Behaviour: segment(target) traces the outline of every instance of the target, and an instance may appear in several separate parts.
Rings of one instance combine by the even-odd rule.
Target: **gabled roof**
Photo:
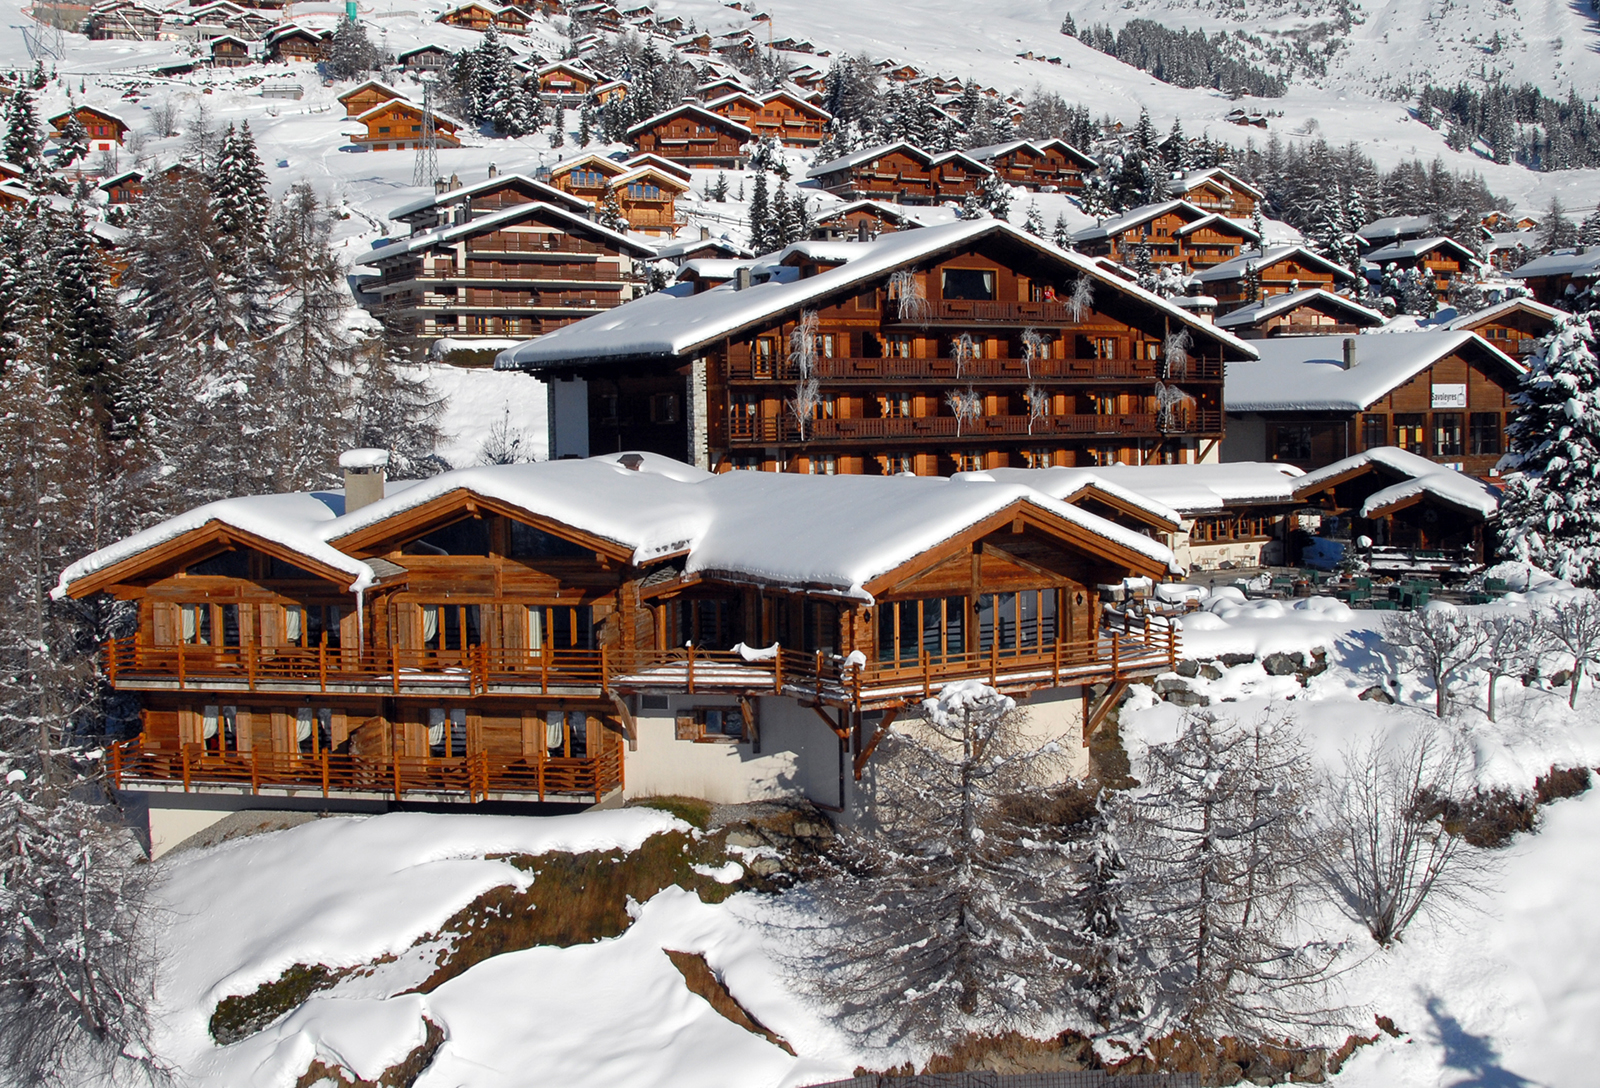
[[[637,256],[654,258],[655,252],[653,248],[586,218],[542,201],[529,201],[478,216],[467,222],[433,229],[392,241],[382,246],[375,245],[365,258],[360,258],[357,263],[369,264],[425,250],[432,246],[451,241],[458,237],[516,222],[526,215],[537,214],[555,217],[566,229],[598,235],[613,243],[624,252]]]
[[[1414,259],[1436,249],[1452,250],[1461,258],[1468,261],[1475,261],[1479,258],[1475,252],[1450,238],[1443,236],[1435,236],[1394,243],[1374,250],[1366,255],[1367,260],[1377,264],[1387,261]]]
[[[1505,275],[1521,279],[1561,275],[1584,278],[1600,275],[1600,246],[1579,246],[1569,249],[1563,249],[1538,257]]]
[[[629,167],[611,158],[595,153],[591,153],[560,162],[550,168],[550,174],[552,178],[572,172],[580,167],[589,166],[608,177],[615,177],[628,172]]]
[[[1370,245],[1394,239],[1403,234],[1418,236],[1430,232],[1432,221],[1431,216],[1403,215],[1397,216],[1383,217],[1365,225],[1356,232],[1358,237]]]
[[[541,77],[557,71],[561,71],[591,82],[600,82],[600,77],[591,71],[581,66],[568,61],[556,61],[539,67],[535,73]]]
[[[950,161],[961,160],[976,173],[993,174],[992,168],[974,158],[967,152],[955,151],[933,154],[904,141],[896,141],[862,149],[856,152],[813,166],[807,173],[807,178],[818,178],[847,169],[897,151],[901,151],[930,168]]]
[[[113,186],[120,182],[129,180],[142,181],[145,173],[136,169],[125,170],[110,177],[101,182],[98,188],[108,190]]]
[[[1072,237],[1074,242],[1084,242],[1113,237],[1169,213],[1178,213],[1189,222],[1212,217],[1213,213],[1209,213],[1186,201],[1179,199],[1143,205],[1129,210],[1118,216],[1107,219],[1096,226],[1085,228],[1074,233]]]
[[[80,112],[85,111],[99,115],[116,122],[124,128],[131,127],[123,117],[103,107],[86,103],[77,103],[70,108],[47,119],[54,125]]]
[[[1498,488],[1439,464],[1395,447],[1378,447],[1344,459],[1305,475],[1297,483],[1295,494],[1296,500],[1303,500],[1321,491],[1369,472],[1394,482],[1370,493],[1363,501],[1357,513],[1363,517],[1382,517],[1428,498],[1434,499],[1485,518],[1497,513],[1500,493]]]
[[[351,120],[364,121],[383,112],[397,107],[414,111],[421,117],[424,106],[402,97],[382,101],[356,116]],[[465,123],[436,110],[429,111],[436,122],[440,122],[457,129],[465,127]]]
[[[651,164],[644,164],[610,180],[611,186],[623,186],[647,178],[653,178],[661,183],[661,187],[679,193],[691,191],[691,185],[675,174],[671,174]]]
[[[1227,328],[1250,327],[1285,313],[1313,303],[1319,303],[1336,309],[1353,320],[1349,323],[1377,327],[1388,321],[1383,314],[1321,288],[1316,288],[1283,294],[1273,295],[1233,311],[1216,319],[1217,326]]]
[[[685,181],[692,179],[692,171],[679,163],[653,153],[645,152],[636,154],[625,160],[625,165],[631,168],[646,165],[651,165],[668,173],[673,174]]]
[[[1117,493],[1139,497],[1152,510],[1164,511],[1168,516],[1191,517],[1232,507],[1292,502],[1301,469],[1280,462],[1233,462],[1219,463],[1133,466],[1120,464],[1093,468],[999,469],[988,472],[1000,480],[1021,482],[1070,503],[1089,480]]]
[[[1264,193],[1223,167],[1214,167],[1205,169],[1190,171],[1177,178],[1173,178],[1168,184],[1168,192],[1175,194],[1187,193],[1209,181],[1220,179],[1236,190],[1241,191],[1259,200],[1264,199]]]
[[[817,221],[824,223],[857,212],[868,212],[881,219],[899,226],[919,227],[924,224],[912,214],[912,206],[900,205],[868,198],[838,204],[832,208],[820,209],[816,214]]]
[[[653,128],[661,123],[684,114],[692,115],[707,123],[726,128],[748,139],[753,137],[751,130],[742,124],[712,112],[699,103],[687,102],[657,114],[633,126],[626,131],[626,135],[630,137]]]
[[[403,220],[427,209],[450,205],[510,183],[526,186],[536,194],[539,200],[585,213],[591,206],[588,201],[524,174],[503,174],[439,193],[434,193],[394,208],[389,214],[390,220]]]
[[[714,237],[676,240],[665,243],[657,247],[657,256],[663,259],[674,259],[703,248],[709,248],[725,254],[734,259],[751,259],[754,255],[751,250],[725,238]]]
[[[1292,257],[1299,263],[1327,272],[1336,279],[1355,284],[1357,278],[1350,270],[1331,261],[1302,245],[1283,244],[1250,251],[1222,263],[1197,270],[1192,277],[1199,282],[1222,282],[1245,278],[1253,264],[1258,268],[1266,268]]]
[[[1229,413],[1273,411],[1359,412],[1448,355],[1460,351],[1491,365],[1498,365],[1514,378],[1524,373],[1521,366],[1475,333],[1460,331],[1421,331],[1384,335],[1282,337],[1254,341],[1260,361],[1228,363],[1225,370],[1224,403]],[[1354,340],[1357,364],[1346,370],[1343,364],[1345,339]]]
[[[1514,312],[1521,311],[1556,323],[1568,316],[1565,312],[1524,297],[1511,299],[1478,311],[1459,316],[1450,322],[1447,328],[1459,330],[1473,330],[1480,325],[1500,319]]]
[[[397,54],[397,60],[402,63],[409,58],[422,53],[435,52],[445,55],[452,55],[452,51],[437,43],[428,43],[402,51]]]
[[[1209,228],[1225,233],[1231,233],[1256,242],[1260,242],[1260,236],[1250,225],[1219,213],[1212,213],[1179,227],[1175,234],[1181,237],[1198,230]]]
[[[671,289],[646,296],[500,353],[495,366],[508,369],[637,357],[678,358],[711,343],[828,297],[854,291],[860,284],[953,249],[968,247],[985,238],[998,238],[1093,279],[1160,312],[1201,339],[1216,341],[1237,358],[1255,358],[1254,348],[1156,296],[1112,277],[1088,258],[1062,250],[1003,221],[985,218],[886,234],[871,242],[850,244],[848,262],[806,278],[777,279],[736,291],[731,284],[690,296]]]
[[[282,25],[271,32],[267,39],[267,45],[274,45],[293,36],[300,35],[320,44],[325,40],[322,32],[296,24],[291,23]]]
[[[335,100],[344,103],[366,90],[373,89],[389,95],[391,99],[399,99],[404,100],[408,97],[400,91],[378,80],[368,80],[351,89],[337,96]]]
[[[736,90],[730,93],[703,103],[706,109],[715,111],[719,108],[742,102],[752,109],[759,110],[763,102],[752,93],[742,90]]]
[[[832,120],[832,115],[804,96],[782,88],[778,88],[759,96],[758,103],[764,105],[780,99],[786,100],[791,104],[806,112],[814,114],[826,120]]]
[[[1098,162],[1063,140],[1057,139],[1031,141],[1027,140],[1017,140],[970,149],[966,152],[969,156],[984,162],[988,162],[1021,149],[1026,148],[1041,156],[1052,149],[1061,151],[1070,159],[1089,169],[1098,167]]]

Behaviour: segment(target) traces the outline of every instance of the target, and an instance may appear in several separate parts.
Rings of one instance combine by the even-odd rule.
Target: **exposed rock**
[[[742,864],[750,871],[758,876],[769,877],[784,871],[784,867],[778,859],[765,855],[741,860]]]
[[[1162,677],[1154,681],[1153,688],[1156,694],[1164,696],[1174,693],[1188,693],[1190,689],[1188,682],[1180,677]]]
[[[1224,667],[1234,667],[1255,661],[1255,655],[1248,653],[1228,653],[1219,655],[1218,659]]]
[[[1179,661],[1175,669],[1179,676],[1189,678],[1193,678],[1199,675],[1200,671],[1200,666],[1199,662],[1192,660],[1184,660]]]
[[[767,845],[767,841],[752,830],[747,828],[736,828],[729,831],[725,840],[727,845],[733,847],[753,848]]]
[[[1359,699],[1366,701],[1372,701],[1385,704],[1393,704],[1395,701],[1392,695],[1381,685],[1373,685],[1359,694]]]
[[[1200,670],[1200,675],[1206,679],[1213,681],[1220,680],[1223,675],[1222,670],[1210,662],[1206,662],[1201,665]]]
[[[1263,659],[1262,664],[1264,669],[1268,675],[1277,676],[1284,676],[1296,673],[1304,669],[1305,664],[1303,655],[1298,652],[1288,653],[1278,652],[1269,655]]]
[[[1186,690],[1175,690],[1165,696],[1166,700],[1174,705],[1182,707],[1200,707],[1209,706],[1211,701],[1209,696],[1199,693]]]
[[[1304,669],[1303,674],[1307,678],[1321,674],[1326,671],[1328,667],[1326,651],[1318,649],[1312,652],[1312,662]]]
[[[1563,669],[1556,672],[1549,677],[1550,684],[1553,689],[1559,689],[1569,685],[1572,677],[1572,670]]]

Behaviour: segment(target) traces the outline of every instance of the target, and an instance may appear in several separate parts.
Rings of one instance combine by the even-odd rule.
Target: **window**
[[[1022,455],[1026,466],[1031,469],[1042,469],[1051,467],[1053,463],[1052,451],[1047,448],[1033,448],[1035,449],[1024,450]]]
[[[879,309],[878,292],[873,288],[859,293],[855,298],[855,309],[859,311],[875,311]]]
[[[564,711],[553,710],[546,712],[546,749],[550,758],[581,758],[587,755],[588,713],[581,710]]]
[[[1434,438],[1434,456],[1461,456],[1463,449],[1463,422],[1461,412],[1441,412],[1433,414]]]
[[[200,576],[246,578],[250,576],[248,553],[240,550],[230,550],[210,557],[195,564],[186,569],[185,574],[189,576]]]
[[[1388,445],[1388,430],[1386,416],[1379,414],[1367,414],[1362,416],[1361,427],[1361,445],[1363,450],[1369,450]]]
[[[181,640],[185,644],[208,645],[212,644],[211,606],[203,605],[180,605],[182,631]]]
[[[205,705],[201,717],[202,745],[206,750],[215,754],[238,751],[237,738],[237,706]]]
[[[295,710],[295,745],[301,753],[317,753],[332,750],[332,722],[333,712],[331,708],[300,707]]]
[[[1274,458],[1278,460],[1305,460],[1311,458],[1311,427],[1304,425],[1278,425],[1276,431]]]
[[[630,199],[658,201],[662,198],[661,190],[657,185],[641,183],[630,183],[627,188],[627,194]]]
[[[430,755],[436,758],[459,758],[467,754],[467,734],[466,711],[462,708],[431,708],[428,712],[428,735]]]
[[[914,351],[914,341],[911,336],[904,334],[890,334],[883,338],[883,352],[885,357],[896,358],[912,358]]]
[[[317,576],[299,567],[272,556],[268,561],[267,578],[273,580],[315,580]]]
[[[737,598],[721,599],[685,598],[676,602],[679,622],[679,645],[693,643],[696,647],[714,650],[729,649],[743,640],[742,601]]]
[[[1394,444],[1405,451],[1421,455],[1426,455],[1425,440],[1425,417],[1421,414],[1397,414],[1393,417],[1394,433]]]
[[[946,300],[971,300],[992,301],[995,296],[995,272],[988,270],[966,269],[945,269],[942,274],[942,297]]]
[[[886,468],[887,474],[916,474],[915,463],[915,456],[907,453],[891,454],[886,457]]]
[[[1502,452],[1501,416],[1498,412],[1480,413],[1471,413],[1470,420],[1469,444],[1470,453],[1474,455],[1494,455]]]
[[[489,538],[487,522],[480,518],[469,517],[436,529],[402,547],[402,554],[408,555],[463,556],[487,556],[489,552]]]
[[[881,415],[885,418],[910,418],[913,413],[913,396],[910,392],[882,393],[877,398],[879,402]]]
[[[388,134],[391,130],[390,126],[380,126],[377,131],[381,134]]]
[[[341,645],[340,636],[341,607],[337,605],[312,605],[292,606],[284,608],[283,636],[286,644],[313,648],[321,646],[325,635],[328,647],[337,647]]]
[[[774,361],[776,354],[776,345],[775,338],[769,337],[759,337],[752,343],[751,356],[752,375],[757,378],[774,376]]]
[[[1036,651],[1054,645],[1056,638],[1056,590],[1052,588],[1011,593],[985,594],[978,597],[975,609],[979,651],[983,653]]]
[[[658,393],[652,395],[649,400],[650,416],[651,422],[657,424],[669,424],[676,423],[679,418],[679,399],[676,393]]]
[[[681,708],[675,715],[675,738],[682,740],[740,741],[744,739],[744,718],[741,710],[736,707]]]
[[[958,472],[972,472],[983,471],[983,455],[981,451],[973,450],[966,451],[951,451]]]
[[[813,475],[837,475],[837,459],[835,455],[828,455],[813,455],[808,460],[808,472]]]
[[[594,627],[591,605],[527,605],[527,632],[526,645],[530,651],[541,651],[547,647],[554,651],[590,650],[594,648]]]
[[[1098,359],[1115,359],[1117,355],[1117,339],[1112,337],[1096,337],[1093,342],[1094,357]]]
[[[422,640],[424,648],[433,651],[458,651],[479,645],[481,641],[480,606],[472,605],[425,605],[421,606],[422,622]]]
[[[583,188],[600,188],[604,186],[604,180],[601,174],[595,170],[577,170],[572,173],[574,187]]]
[[[560,558],[593,559],[593,551],[581,545],[512,519],[509,523],[509,556],[515,558]]]
[[[967,597],[936,597],[879,604],[877,612],[878,634],[878,659],[880,663],[914,664],[926,657],[931,662],[941,662],[964,653]]]

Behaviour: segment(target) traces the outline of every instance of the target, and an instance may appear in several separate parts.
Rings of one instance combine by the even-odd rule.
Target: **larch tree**
[[[1591,314],[1566,317],[1531,359],[1513,401],[1517,409],[1507,427],[1510,449],[1501,470],[1511,470],[1500,506],[1501,550],[1504,557],[1531,562],[1572,583],[1592,587],[1600,577],[1600,408],[1600,362],[1596,356],[1596,334]]]

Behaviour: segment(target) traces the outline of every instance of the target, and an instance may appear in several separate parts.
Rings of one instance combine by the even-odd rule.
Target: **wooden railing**
[[[1124,381],[1153,382],[1166,376],[1164,363],[1154,360],[1124,359],[1039,359],[1028,363],[1019,358],[968,359],[959,365],[951,358],[861,357],[818,358],[813,373],[821,381],[874,381],[915,379],[997,381],[1059,380],[1076,381]],[[764,363],[748,357],[728,364],[729,381],[795,381],[799,371],[785,358]],[[1218,381],[1223,377],[1222,362],[1214,359],[1190,359],[1182,376],[1172,376],[1173,381]]]
[[[1052,436],[1110,436],[1153,437],[1173,433],[1211,433],[1221,430],[1220,412],[1198,409],[1177,413],[1169,422],[1152,413],[1050,415],[1036,420],[1022,415],[985,416],[975,420],[958,421],[955,416],[891,417],[810,420],[803,439],[792,414],[768,415],[753,414],[735,407],[728,413],[728,434],[730,442],[760,445],[779,443],[946,439],[973,440],[1001,437],[1042,438]]]
[[[139,781],[181,783],[185,792],[207,786],[248,787],[254,795],[263,789],[319,792],[324,799],[336,793],[381,794],[398,802],[417,793],[463,795],[469,803],[486,800],[492,794],[524,794],[542,801],[549,795],[582,795],[600,798],[623,784],[622,739],[603,733],[597,755],[573,758],[481,752],[453,758],[419,757],[362,757],[344,753],[214,752],[192,743],[175,748],[147,747],[142,737],[109,746],[112,787]]]

